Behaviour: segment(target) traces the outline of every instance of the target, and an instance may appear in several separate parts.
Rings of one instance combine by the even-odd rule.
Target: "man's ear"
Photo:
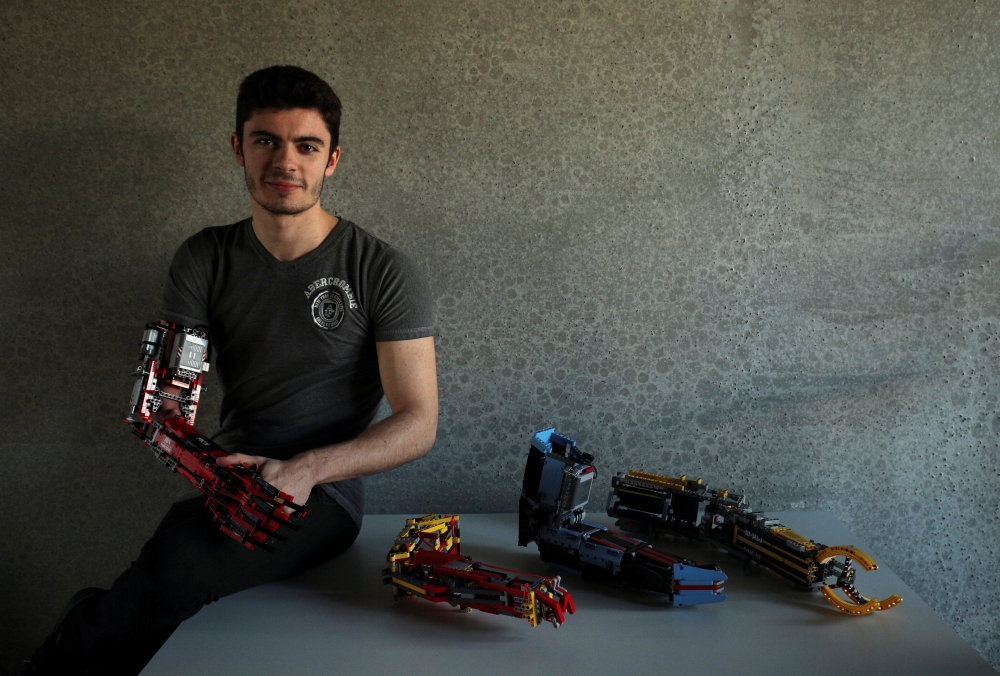
[[[328,177],[333,174],[339,161],[341,153],[341,149],[338,145],[329,156],[328,165],[325,170],[325,176]]]
[[[231,145],[234,156],[234,158],[239,166],[245,167],[245,160],[243,156],[241,140],[235,131],[231,135]]]

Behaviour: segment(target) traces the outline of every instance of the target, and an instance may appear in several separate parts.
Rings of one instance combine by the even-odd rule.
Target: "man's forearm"
[[[358,437],[350,441],[310,450],[299,454],[288,461],[310,477],[315,484],[339,481],[386,471],[421,457],[431,449],[436,438],[437,411],[404,410],[393,414],[368,429]]]
[[[428,452],[435,442],[438,417],[438,398],[433,337],[376,343],[380,375],[386,398],[394,413],[352,440],[303,452],[287,461],[280,461],[257,456],[235,454],[216,460],[223,467],[239,463],[255,465],[264,480],[291,495],[302,505],[314,486],[321,483],[334,482],[386,471],[422,456]]]

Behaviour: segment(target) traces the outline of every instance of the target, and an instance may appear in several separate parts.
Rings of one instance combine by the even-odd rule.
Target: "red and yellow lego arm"
[[[393,586],[395,598],[419,597],[435,603],[447,603],[465,610],[474,610],[526,619],[533,628],[545,620],[559,627],[567,615],[575,612],[575,607],[568,591],[561,586],[559,577],[548,578],[475,561],[470,557],[460,555],[459,517],[451,515],[428,515],[420,518],[408,519],[387,557],[389,568],[384,571],[385,583]]]

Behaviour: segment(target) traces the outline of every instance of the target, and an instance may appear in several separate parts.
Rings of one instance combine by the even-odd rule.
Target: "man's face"
[[[340,147],[330,150],[331,136],[322,117],[317,110],[296,108],[288,110],[267,109],[255,111],[245,123],[242,140],[234,133],[231,140],[236,162],[244,168],[246,184],[252,199],[264,209],[273,214],[299,214],[317,205],[321,195],[324,179],[333,174],[340,155]]]

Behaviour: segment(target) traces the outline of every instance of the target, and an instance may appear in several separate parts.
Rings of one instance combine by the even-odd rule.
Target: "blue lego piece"
[[[676,606],[686,606],[721,602],[726,599],[726,595],[718,593],[716,589],[719,582],[728,578],[720,571],[682,563],[675,563],[673,567],[674,591],[673,599]]]

